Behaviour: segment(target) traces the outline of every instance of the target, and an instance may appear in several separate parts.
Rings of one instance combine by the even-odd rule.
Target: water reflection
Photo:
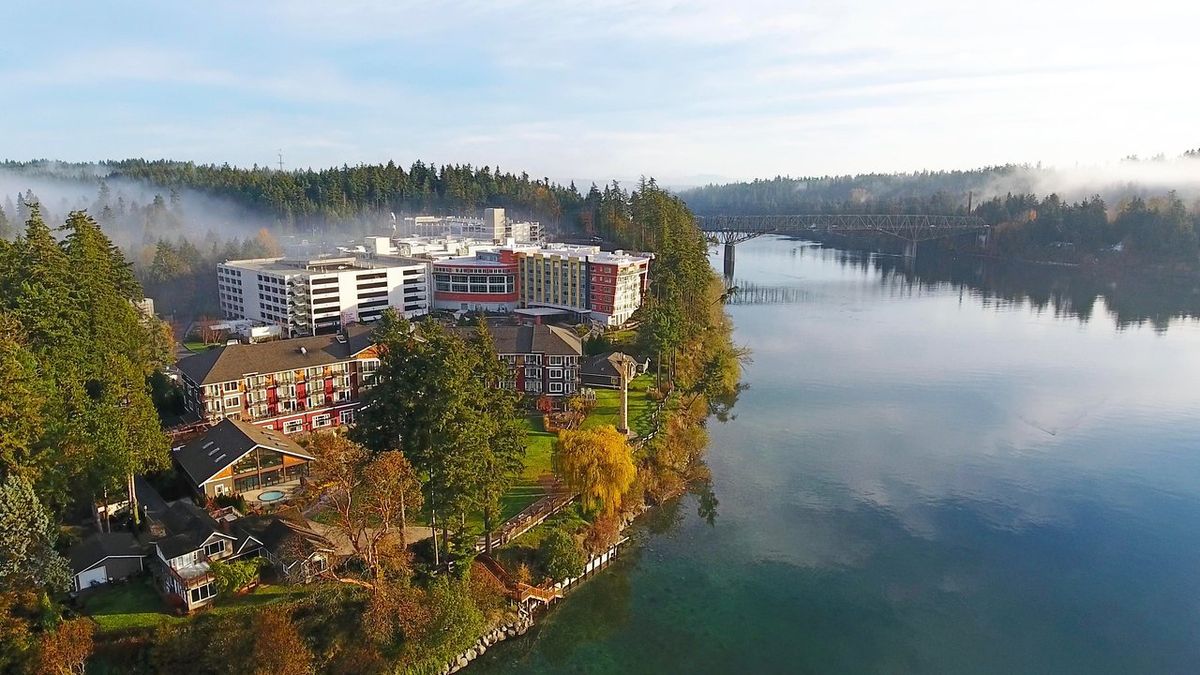
[[[501,647],[480,673],[632,672],[1063,673],[1193,672],[1200,659],[1200,574],[1200,402],[1193,383],[1200,378],[1200,325],[1195,304],[1167,289],[1095,285],[1074,269],[1034,268],[1026,274],[996,263],[923,258],[907,270],[899,259],[809,247],[798,242],[765,238],[740,245],[737,271],[744,302],[730,307],[737,342],[753,350],[735,420],[709,426],[711,483],[653,513],[636,528],[639,540],[620,564],[586,584],[550,615],[533,643]],[[756,287],[798,290],[781,304],[750,303]]]
[[[961,257],[932,253],[911,260],[899,255],[826,248],[814,242],[777,238],[768,246],[765,241],[742,244],[741,248],[753,248],[753,256],[747,258],[736,275],[732,266],[726,264],[726,284],[739,289],[730,300],[730,305],[801,304],[817,300],[812,291],[786,279],[780,283],[765,283],[757,279],[757,271],[747,267],[772,258],[789,259],[809,257],[855,269],[876,278],[881,286],[897,292],[943,291],[949,286],[988,305],[1022,306],[1088,322],[1096,314],[1098,300],[1119,329],[1150,323],[1156,331],[1165,332],[1172,320],[1200,318],[1200,280],[1191,277],[1155,278],[1146,272],[1131,271],[1103,273],[1071,267]]]

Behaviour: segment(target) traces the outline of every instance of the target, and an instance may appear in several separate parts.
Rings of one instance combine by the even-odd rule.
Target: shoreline
[[[472,645],[452,659],[438,671],[439,675],[452,675],[464,669],[481,656],[490,648],[504,641],[521,637],[536,625],[538,615],[543,615],[551,611],[558,603],[567,599],[566,592],[606,569],[618,559],[621,548],[632,540],[627,536],[619,536],[618,541],[603,552],[590,557],[584,565],[584,571],[577,577],[572,577],[556,582],[552,588],[562,595],[555,601],[532,604],[531,606],[519,605],[516,620],[491,629],[477,639]],[[623,532],[653,507],[645,505],[636,514],[624,520],[620,529]]]

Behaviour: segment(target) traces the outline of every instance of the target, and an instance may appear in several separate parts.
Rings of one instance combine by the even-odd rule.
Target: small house
[[[68,556],[73,575],[74,591],[81,591],[140,574],[144,569],[144,562],[147,554],[145,549],[130,532],[99,532],[91,535],[71,549]]]
[[[248,500],[277,501],[299,485],[300,479],[308,474],[308,464],[313,458],[286,435],[273,429],[226,418],[205,433],[175,451],[174,458],[197,493],[206,499],[227,495],[241,495]]]

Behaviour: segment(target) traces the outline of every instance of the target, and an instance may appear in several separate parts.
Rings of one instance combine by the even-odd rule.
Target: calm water
[[[1080,289],[1078,280],[1039,273],[1046,288],[1000,289],[912,279],[894,272],[895,263],[761,238],[738,248],[737,283],[785,303],[732,306],[737,340],[755,352],[734,422],[714,424],[708,458],[719,508],[712,526],[699,516],[694,496],[658,511],[637,528],[637,542],[618,565],[584,585],[545,619],[535,634],[490,651],[472,672],[701,673],[1195,673],[1200,664],[1200,325],[1148,296],[1144,312],[1131,294],[1108,288],[1125,308],[1117,311]],[[972,262],[962,274],[985,285],[994,273]],[[929,269],[925,279],[954,278],[945,270]]]

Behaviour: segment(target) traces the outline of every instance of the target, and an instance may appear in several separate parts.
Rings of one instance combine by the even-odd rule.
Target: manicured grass
[[[182,620],[168,612],[165,603],[152,587],[150,579],[138,579],[106,589],[96,591],[85,600],[82,611],[95,620],[101,632],[138,628],[151,628],[163,623]]]
[[[605,334],[605,338],[617,349],[631,346],[635,342],[637,335],[636,330],[624,329],[609,332]]]
[[[552,473],[552,452],[556,435],[545,430],[541,415],[526,417],[524,421],[526,428],[526,454],[524,460],[524,469],[514,485],[501,500],[502,518],[507,519],[516,514],[545,495],[545,491],[539,481],[544,475]]]
[[[634,379],[629,386],[628,411],[630,427],[639,436],[647,434],[652,430],[650,416],[656,403],[647,396],[647,389],[653,384],[654,378],[648,373]],[[590,428],[607,424],[618,426],[620,419],[621,391],[616,389],[596,389],[596,407],[584,422],[582,428]]]
[[[184,342],[184,347],[193,352],[200,352],[219,345],[212,343],[206,343],[197,341]]]
[[[146,578],[133,581],[96,592],[86,599],[82,611],[93,618],[102,632],[141,628],[154,628],[161,624],[186,620],[169,612],[166,603],[151,585],[153,580]],[[228,597],[219,596],[213,605],[200,611],[220,614],[251,608],[256,608],[294,598],[312,592],[312,586],[264,585],[259,586],[252,592],[244,595]]]

